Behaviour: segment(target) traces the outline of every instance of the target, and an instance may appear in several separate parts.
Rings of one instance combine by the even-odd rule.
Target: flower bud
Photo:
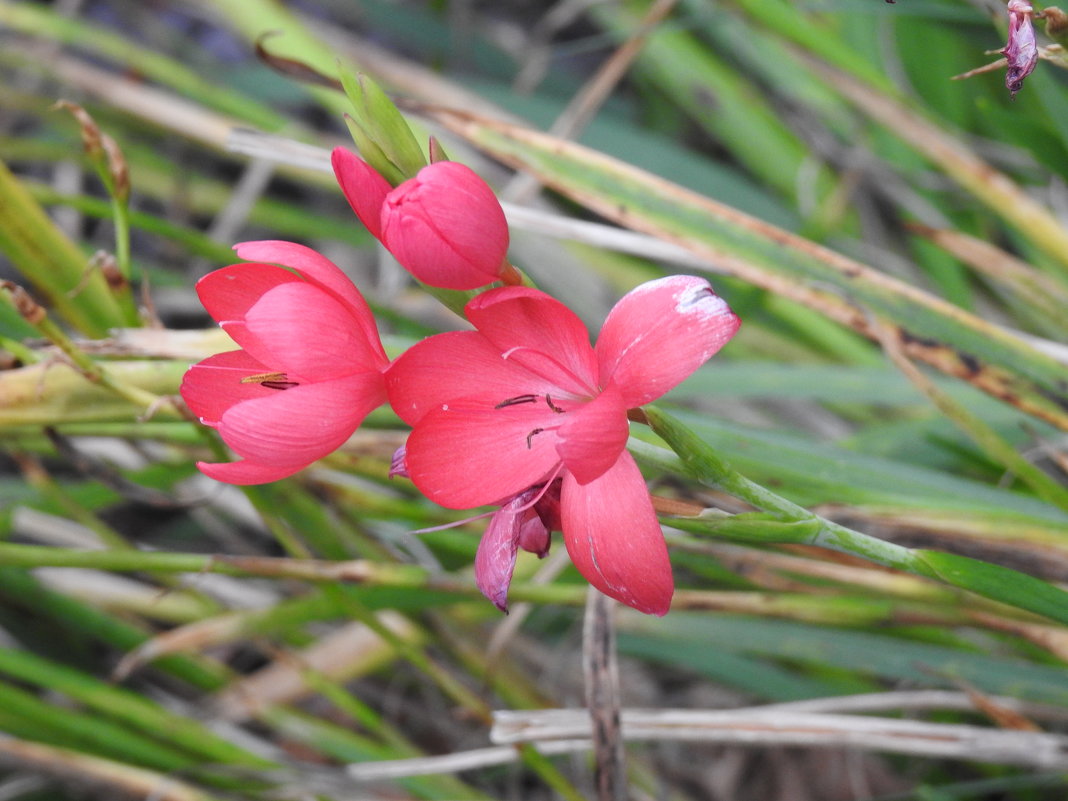
[[[381,214],[381,239],[387,248],[407,270],[424,283],[445,289],[468,290],[484,286],[500,278],[509,242],[507,223],[502,209],[492,189],[470,168],[455,162],[441,161],[425,167],[413,178],[403,183],[387,195]]]

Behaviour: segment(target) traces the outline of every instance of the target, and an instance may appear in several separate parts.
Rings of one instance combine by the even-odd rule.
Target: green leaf
[[[395,186],[414,175],[428,163],[408,124],[393,102],[372,79],[362,74],[355,77],[346,68],[340,67],[340,75],[343,87],[353,107],[353,117],[346,117],[346,122],[363,159]]]

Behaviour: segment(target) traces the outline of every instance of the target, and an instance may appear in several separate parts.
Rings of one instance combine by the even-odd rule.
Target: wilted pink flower
[[[543,557],[548,553],[551,540],[550,532],[561,528],[560,517],[560,480],[556,479],[550,485],[532,487],[518,494],[506,502],[494,513],[478,547],[475,564],[476,583],[483,594],[503,611],[507,611],[507,595],[519,548]]]
[[[413,346],[391,366],[386,375],[389,399],[398,415],[414,427],[406,446],[406,468],[413,482],[427,497],[451,509],[503,503],[501,514],[523,515],[525,494],[560,479],[560,520],[567,549],[578,570],[600,591],[642,611],[662,615],[669,607],[674,586],[665,543],[642,476],[625,446],[629,433],[627,410],[651,402],[681,382],[723,346],[738,329],[739,320],[703,279],[680,275],[646,283],[626,295],[608,315],[595,349],[581,321],[565,305],[536,290],[512,286],[482,293],[467,303],[466,314],[477,330],[439,334]],[[490,533],[478,566],[480,587],[499,604],[512,569],[508,556],[530,516],[510,520],[502,516]]]
[[[336,148],[332,154],[333,169],[342,190],[356,214],[372,234],[419,280],[431,286],[460,290],[476,289],[501,278],[509,241],[507,224],[502,208],[491,188],[471,169],[457,162],[439,161],[422,168],[416,176],[391,189],[387,181],[369,165],[344,148]]]
[[[259,484],[289,476],[339,447],[354,432],[368,412],[386,401],[383,372],[388,365],[371,311],[360,293],[338,267],[317,252],[297,244],[277,240],[242,243],[235,248],[240,257],[255,261],[228,266],[203,277],[195,287],[205,308],[242,349],[218,354],[189,368],[180,390],[191,411],[206,425],[212,426],[242,459],[231,463],[197,463],[200,470],[210,477],[233,484]]]
[[[1009,31],[1007,45],[1001,52],[1006,58],[1008,65],[1006,76],[1006,85],[1013,97],[1022,87],[1024,79],[1034,70],[1038,59],[1038,53],[1033,21],[1033,7],[1023,0],[1009,0],[1007,8],[1009,15]]]

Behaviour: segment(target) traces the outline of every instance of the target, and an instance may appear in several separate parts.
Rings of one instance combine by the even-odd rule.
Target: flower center
[[[495,405],[494,409],[500,409],[513,406],[530,403],[537,403],[542,399],[555,414],[563,414],[566,410],[555,404],[549,394],[542,396],[535,394],[524,394],[507,399]],[[526,444],[528,450],[532,449],[532,443],[533,437],[545,431],[545,428],[539,427],[531,430],[526,437]]]
[[[566,410],[554,404],[549,393],[543,396],[539,396],[535,394],[526,394],[507,399],[495,405],[494,409],[501,409],[506,407],[528,403],[535,403],[543,397],[548,406],[553,412],[562,414]]]

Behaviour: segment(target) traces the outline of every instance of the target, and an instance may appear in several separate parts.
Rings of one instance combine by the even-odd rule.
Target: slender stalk
[[[899,570],[936,579],[951,585],[1068,624],[1068,593],[1046,582],[1013,570],[955,554],[906,548],[848,528],[813,513],[743,476],[718,455],[712,448],[679,422],[654,406],[643,407],[644,417],[656,433],[663,438],[679,457],[675,467],[703,484],[723,491],[771,515],[771,519],[755,517],[736,516],[735,523],[753,522],[756,537],[766,542],[786,542],[813,545],[856,556]],[[710,529],[714,530],[721,520],[713,519]]]

